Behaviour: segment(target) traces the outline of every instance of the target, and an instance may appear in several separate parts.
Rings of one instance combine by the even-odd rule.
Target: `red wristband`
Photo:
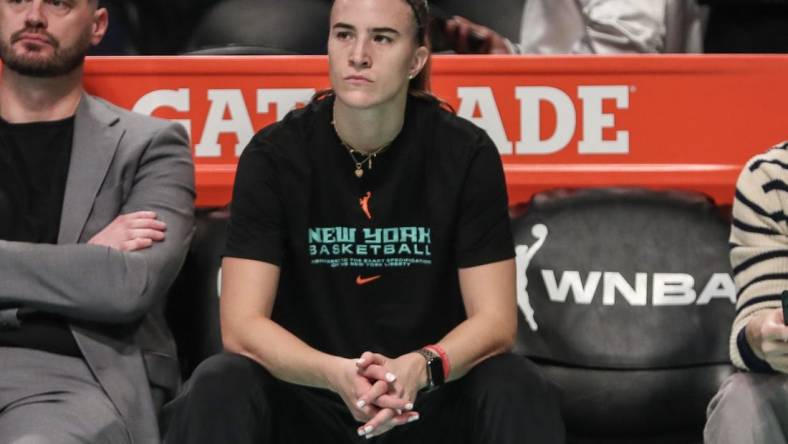
[[[440,346],[436,344],[425,345],[424,348],[432,351],[440,356],[443,366],[444,380],[448,382],[451,366],[448,356],[444,349]]]

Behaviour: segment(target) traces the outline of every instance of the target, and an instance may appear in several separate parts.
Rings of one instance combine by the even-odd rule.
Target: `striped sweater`
[[[737,314],[733,324],[730,341],[730,353],[733,364],[741,369],[765,372],[774,371],[767,363],[756,356],[746,341],[744,328],[755,313],[765,309],[781,307],[780,296],[783,290],[788,290],[788,212],[788,141],[750,159],[738,178],[733,210],[730,243],[731,251],[730,256],[736,286],[738,290],[737,305]]]

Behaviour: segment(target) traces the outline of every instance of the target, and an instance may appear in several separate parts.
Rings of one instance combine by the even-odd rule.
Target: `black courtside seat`
[[[200,50],[230,46],[237,48],[267,48],[274,51],[263,54],[298,54],[305,55],[326,53],[326,39],[328,34],[330,3],[324,0],[227,0],[218,4],[206,13],[190,38],[185,51],[189,53]],[[248,54],[262,54],[258,50]],[[240,52],[229,52],[235,56]]]
[[[187,379],[198,364],[207,357],[222,351],[219,315],[220,275],[221,257],[226,237],[225,231],[229,214],[226,210],[198,210],[195,219],[196,226],[190,249],[183,267],[170,292],[166,312],[167,319],[176,341],[183,380]]]
[[[701,443],[706,405],[724,378],[732,372],[728,357],[728,336],[734,312],[735,291],[728,260],[729,222],[709,200],[693,194],[626,189],[590,189],[573,192],[552,192],[535,196],[524,215],[513,220],[518,264],[518,301],[526,316],[521,316],[517,350],[538,362],[545,375],[561,392],[562,411],[571,443]]]
[[[185,55],[218,56],[235,56],[258,55],[297,55],[297,53],[280,49],[261,46],[241,46],[233,44],[223,46],[207,47],[202,49],[190,51],[184,54]]]
[[[520,27],[525,1],[521,0],[436,0],[430,1],[430,5],[448,15],[456,15],[464,17],[471,21],[485,26],[495,31],[513,42],[520,42]]]

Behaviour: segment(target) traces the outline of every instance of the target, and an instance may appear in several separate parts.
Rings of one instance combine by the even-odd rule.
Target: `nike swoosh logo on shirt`
[[[360,275],[358,275],[356,279],[356,284],[359,285],[364,285],[374,281],[382,277],[382,275],[376,275],[364,278]]]

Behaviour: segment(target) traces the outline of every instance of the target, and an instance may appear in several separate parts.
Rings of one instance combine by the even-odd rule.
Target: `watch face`
[[[439,386],[444,384],[444,374],[443,369],[442,360],[439,356],[434,356],[428,361],[428,366],[430,373],[432,384],[435,386]]]

